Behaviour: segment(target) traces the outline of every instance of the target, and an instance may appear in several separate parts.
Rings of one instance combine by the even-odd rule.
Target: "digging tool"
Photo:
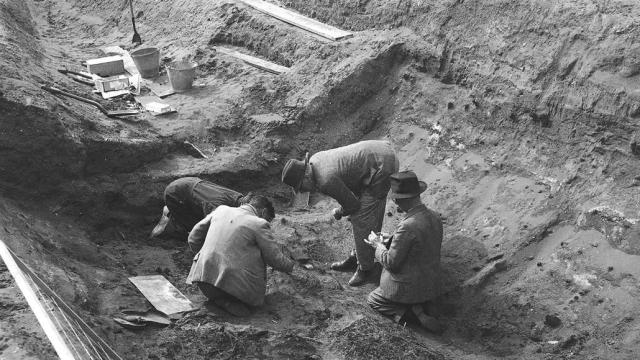
[[[135,19],[132,2],[134,0],[129,0],[130,9],[134,34],[132,39],[132,43],[137,44],[142,44],[142,40],[140,36],[137,32],[135,24]]]
[[[54,94],[57,94],[69,97],[92,105],[96,107],[103,113],[109,117],[114,117],[139,114],[139,110],[119,110],[109,111],[104,108],[101,104],[93,100],[87,99],[53,87],[42,85],[41,88]]]
[[[144,322],[159,325],[171,325],[171,320],[167,316],[162,313],[158,311],[152,310],[145,311],[127,310],[123,310],[122,312],[125,316],[122,318],[128,321],[142,323]]]
[[[69,74],[77,75],[78,76],[91,80],[93,79],[92,75],[86,72],[76,71],[65,69],[58,69],[58,73],[59,72],[66,75]]]
[[[65,69],[58,69],[58,72],[70,76],[72,80],[76,81],[76,82],[91,86],[95,86],[95,84],[90,75],[91,74],[81,72],[73,71]]]

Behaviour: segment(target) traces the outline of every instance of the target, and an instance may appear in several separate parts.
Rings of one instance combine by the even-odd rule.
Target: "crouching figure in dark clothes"
[[[281,246],[274,241],[269,222],[276,216],[271,202],[264,196],[249,194],[245,198],[246,203],[237,208],[221,205],[194,226],[189,235],[188,244],[196,254],[187,280],[189,284],[196,284],[207,298],[234,316],[246,316],[250,314],[250,307],[259,306],[264,302],[266,287],[266,264],[284,273],[291,273],[294,262]]]
[[[201,220],[208,214],[220,205],[224,205],[232,207],[236,207],[240,205],[243,194],[227,188],[196,177],[184,177],[171,182],[166,188],[164,194],[165,205],[163,209],[162,217],[151,233],[150,238],[158,237],[166,232],[171,232],[180,234],[186,238],[189,231]]]
[[[441,331],[438,321],[424,312],[423,305],[437,296],[439,289],[441,244],[443,236],[443,228],[440,216],[428,208],[421,202],[420,195],[426,188],[426,184],[418,179],[412,171],[394,173],[391,177],[391,197],[401,210],[407,214],[399,224],[392,237],[389,247],[385,246],[380,238],[365,239],[365,241],[375,249],[375,258],[383,267],[379,287],[369,294],[367,301],[370,306],[377,311],[392,318],[399,323],[418,320],[420,324],[428,330],[437,333]]]

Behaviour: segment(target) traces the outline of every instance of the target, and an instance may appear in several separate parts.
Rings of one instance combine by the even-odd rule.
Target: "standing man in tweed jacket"
[[[391,176],[392,199],[406,215],[395,231],[387,248],[380,237],[372,237],[364,240],[375,249],[375,257],[383,266],[379,287],[369,294],[367,301],[372,308],[385,315],[393,317],[396,322],[418,320],[422,326],[433,332],[440,333],[440,326],[437,320],[424,312],[422,305],[438,296],[440,275],[440,256],[443,228],[440,216],[421,203],[420,194],[426,190],[426,183],[419,181],[413,171],[398,172]]]
[[[349,286],[359,286],[369,282],[377,282],[377,273],[374,268],[374,251],[363,241],[371,231],[380,232],[385,212],[387,194],[390,188],[389,176],[398,171],[399,163],[391,144],[386,141],[368,140],[341,147],[319,152],[304,161],[292,159],[286,163],[282,173],[282,181],[291,186],[297,191],[311,191],[315,189],[333,198],[339,203],[340,207],[333,209],[332,214],[337,221],[346,215],[352,223],[357,260],[357,269],[349,282]],[[352,255],[347,260],[330,265],[333,270],[347,270],[355,268],[356,258]]]

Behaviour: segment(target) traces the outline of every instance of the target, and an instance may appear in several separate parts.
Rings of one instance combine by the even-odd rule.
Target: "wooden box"
[[[127,89],[130,85],[129,77],[122,75],[119,76],[115,76],[104,78],[100,78],[95,80],[96,87],[99,91],[104,92]]]
[[[105,77],[122,74],[125,72],[123,60],[121,56],[110,56],[101,58],[87,60],[87,68],[90,73]]]

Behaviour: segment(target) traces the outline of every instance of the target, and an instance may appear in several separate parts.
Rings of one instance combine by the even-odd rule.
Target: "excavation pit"
[[[625,359],[637,353],[637,289],[640,268],[636,256],[640,195],[637,188],[640,169],[635,144],[638,108],[637,57],[633,46],[640,35],[633,25],[640,6],[622,1],[599,4],[521,1],[461,2],[288,2],[282,5],[318,20],[354,32],[354,37],[333,42],[279,21],[238,2],[214,3],[202,0],[158,4],[150,0],[136,1],[136,25],[147,46],[159,47],[162,64],[187,59],[198,63],[193,89],[163,98],[179,111],[161,117],[146,113],[126,119],[110,119],[89,105],[41,91],[43,83],[91,96],[89,88],[56,70],[79,67],[82,60],[103,56],[103,48],[116,45],[133,52],[128,4],[82,0],[6,1],[0,9],[0,69],[0,238],[124,358],[174,359],[199,358],[383,359],[466,358],[470,359],[571,357]],[[351,251],[349,223],[330,219],[333,200],[314,194],[306,211],[289,208],[291,193],[278,179],[285,159],[366,139],[384,139],[394,143],[403,168],[414,170],[429,186],[422,199],[444,217],[445,229],[442,257],[444,292],[435,305],[446,330],[439,337],[413,327],[401,327],[371,311],[364,300],[374,285],[350,289],[347,274],[330,271],[327,265]],[[278,215],[272,225],[278,240],[310,257],[311,269],[298,267],[291,276],[269,270],[267,303],[246,319],[235,318],[205,302],[198,289],[184,283],[193,257],[181,237],[147,238],[161,213],[163,187],[182,176],[198,176],[244,193],[259,190],[275,200]],[[0,357],[10,359],[56,358],[52,349],[5,266],[0,266]],[[149,306],[127,277],[161,274],[202,309],[177,318],[168,328],[123,329],[111,319],[122,310]],[[215,49],[224,47],[289,69],[279,74],[262,70]],[[389,201],[383,230],[390,231],[401,217]],[[112,111],[129,105],[131,98],[108,101],[95,97]]]

